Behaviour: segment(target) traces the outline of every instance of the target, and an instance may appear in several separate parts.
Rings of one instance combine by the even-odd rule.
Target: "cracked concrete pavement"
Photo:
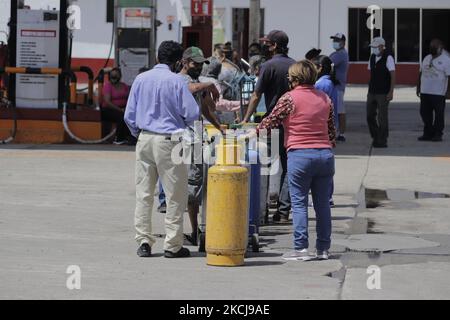
[[[12,145],[0,148],[0,299],[273,299],[277,300],[322,299],[448,299],[450,284],[450,199],[407,199],[400,201],[382,201],[377,208],[367,209],[364,188],[383,190],[395,189],[450,194],[450,141],[447,137],[443,143],[418,143],[421,127],[417,99],[412,88],[399,88],[396,99],[390,107],[391,125],[390,149],[372,151],[365,121],[365,87],[351,87],[348,92],[348,142],[337,146],[336,205],[333,211],[333,234],[332,259],[325,262],[283,262],[280,256],[292,247],[292,229],[290,225],[268,225],[261,228],[261,254],[249,253],[244,268],[215,268],[206,266],[204,255],[189,247],[193,252],[193,258],[174,261],[162,258],[162,238],[155,245],[156,258],[137,259],[133,227],[134,195],[134,153],[131,147],[101,146],[44,146]],[[370,252],[350,248],[345,243],[361,234],[375,235],[377,248],[371,248]],[[67,290],[67,268],[70,264],[80,266],[82,274],[81,290]],[[381,268],[381,290],[369,290],[366,284],[368,279],[367,266],[376,265]],[[438,245],[419,248],[395,246],[394,237],[406,240],[413,238]],[[164,215],[154,213],[154,233],[163,234]],[[315,240],[315,215],[310,211],[311,250]],[[187,214],[185,220],[186,233],[190,231]],[[355,241],[357,247],[364,250],[364,243]],[[383,241],[387,241],[388,251],[384,252]]]

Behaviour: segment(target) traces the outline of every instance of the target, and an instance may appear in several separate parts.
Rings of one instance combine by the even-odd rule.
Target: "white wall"
[[[320,46],[324,53],[332,52],[330,36],[338,31],[348,35],[348,7],[366,7],[372,4],[376,4],[382,7],[399,8],[405,7],[410,8],[450,8],[450,0],[337,0],[261,0],[261,4],[265,11],[265,34],[274,29],[280,29],[286,31],[290,37],[290,55],[296,59],[303,58],[305,53],[313,47],[317,47],[319,43],[319,1],[322,2],[320,34]],[[106,58],[110,47],[112,24],[106,22],[106,0],[77,0],[81,8],[82,29],[75,32],[75,41],[73,51],[73,57],[92,58]],[[164,23],[159,29],[157,39],[159,44],[165,40],[181,41],[181,30],[177,20],[173,26],[173,31],[168,31],[166,17],[172,15],[179,17],[182,24],[187,22],[183,18],[183,8],[190,8],[190,0],[158,0],[158,19]],[[226,40],[230,41],[232,37],[232,8],[244,8],[249,6],[249,0],[214,0],[215,7],[226,8]],[[9,0],[0,0],[0,30],[7,30],[6,24],[9,18]],[[34,5],[41,3],[57,3],[57,0],[25,0]],[[0,41],[4,37],[0,32]]]
[[[6,42],[7,40],[7,36],[6,38],[5,32],[8,33],[9,31],[7,25],[10,15],[10,0],[0,0],[0,9],[1,7],[0,14],[0,41]]]
[[[280,0],[276,1],[270,0],[262,0],[262,6],[266,8],[265,13],[265,32],[267,33],[274,29],[282,30],[286,32],[290,38],[290,51],[289,55],[293,58],[297,60],[303,59],[306,52],[312,48],[318,46],[318,15],[319,9],[317,0]]]
[[[106,0],[78,0],[77,3],[81,9],[81,30],[76,30],[74,34],[73,57],[82,58],[104,58],[108,57],[112,37],[113,27],[113,23],[106,23],[106,17],[107,13],[106,6]],[[114,58],[114,49],[113,47],[111,58]]]

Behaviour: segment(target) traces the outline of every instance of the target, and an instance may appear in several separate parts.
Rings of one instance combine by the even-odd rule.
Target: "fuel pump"
[[[0,66],[0,77],[7,76],[7,93],[0,99],[0,104],[15,111],[0,112],[0,122],[6,123],[10,120],[14,120],[14,126],[13,135],[0,143],[10,143],[14,138],[18,119],[21,123],[40,122],[38,127],[42,125],[42,130],[35,135],[28,133],[22,136],[31,137],[40,143],[64,143],[67,136],[80,143],[101,143],[110,138],[101,139],[101,130],[96,129],[101,122],[100,110],[80,108],[77,102],[77,83],[76,72],[83,72],[88,74],[89,80],[87,106],[93,106],[93,87],[94,77],[91,70],[85,67],[71,69],[71,40],[73,35],[70,29],[73,9],[72,3],[76,5],[76,0],[44,0],[40,1],[26,0],[11,0],[11,10],[9,26],[8,57],[7,62]],[[94,128],[89,134],[97,139],[91,140],[82,139],[74,134],[78,131],[69,129],[69,120],[72,114],[79,119],[93,119],[88,121]],[[64,131],[55,132],[56,138],[47,134],[46,125],[53,127],[58,118],[63,122]],[[31,124],[28,130],[35,132],[36,124]],[[19,133],[27,129],[25,125],[20,125]],[[0,63],[2,63],[3,51],[0,47]],[[3,124],[0,131],[4,133],[6,128]],[[46,138],[41,138],[43,134]]]
[[[54,4],[58,1],[41,1],[41,7],[31,7],[27,5],[27,1],[19,0],[11,0],[10,39],[10,66],[30,68],[57,68],[64,70],[70,70],[69,44],[67,21],[68,17],[67,10],[72,0],[59,0],[59,8]],[[55,109],[62,108],[62,103],[67,97],[67,80],[61,75],[52,75],[42,74],[36,75],[24,74],[10,75],[9,98],[18,108],[43,109]],[[44,9],[44,2],[47,2],[51,10]]]
[[[155,63],[156,28],[158,23],[156,19],[156,0],[115,0],[114,3],[115,20],[114,18],[115,38],[115,48],[116,66],[121,68],[123,80],[126,84],[131,85],[140,70],[144,68],[148,69],[153,67]]]

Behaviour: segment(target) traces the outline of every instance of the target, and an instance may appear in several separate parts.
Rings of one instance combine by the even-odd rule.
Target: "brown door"
[[[247,8],[233,8],[233,38],[232,40],[233,48],[238,50],[241,57],[248,59],[249,33],[249,26],[250,10]],[[264,34],[264,26],[265,12],[264,8],[261,8],[261,15],[260,36],[262,37]]]
[[[212,55],[212,40],[213,34],[212,17],[192,17],[192,27],[183,27],[183,46],[186,48],[193,46],[199,47],[203,51],[205,56],[208,57]]]

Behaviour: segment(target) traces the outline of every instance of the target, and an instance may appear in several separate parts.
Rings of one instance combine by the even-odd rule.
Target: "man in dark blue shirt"
[[[263,43],[263,53],[270,59],[262,65],[259,78],[249,104],[247,112],[243,120],[244,123],[248,122],[253,113],[254,113],[264,93],[267,111],[264,117],[266,117],[272,112],[278,101],[285,93],[289,91],[288,75],[289,67],[297,61],[288,56],[288,50],[289,38],[285,32],[278,30],[273,30],[266,37],[261,39]],[[284,145],[284,136],[282,128],[280,130],[280,138],[279,143],[280,157],[283,170],[280,183],[281,187],[278,202],[278,211],[272,219],[276,222],[283,220],[283,222],[288,221],[290,209],[291,209],[289,192],[288,187],[288,182],[286,178],[287,168],[287,154]]]

